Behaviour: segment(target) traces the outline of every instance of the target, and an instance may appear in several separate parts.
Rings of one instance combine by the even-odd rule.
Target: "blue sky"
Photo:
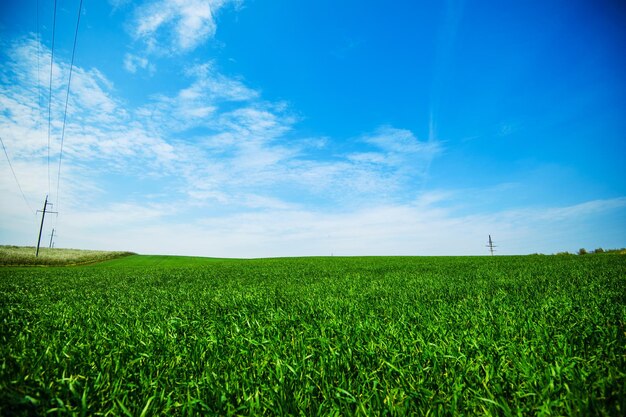
[[[46,218],[45,235],[55,227],[57,247],[131,250],[136,252],[238,257],[317,255],[486,255],[487,234],[491,234],[501,255],[626,246],[626,26],[626,8],[617,1],[396,1],[389,4],[366,1],[201,0],[83,1],[65,130],[61,171],[58,175],[65,100],[79,0],[58,0],[51,101],[49,97],[53,1],[3,2],[0,15],[0,133],[27,201],[23,198],[5,157],[0,164],[0,244],[34,245],[39,221],[35,213],[47,193],[60,215]],[[48,149],[48,105],[51,122]]]

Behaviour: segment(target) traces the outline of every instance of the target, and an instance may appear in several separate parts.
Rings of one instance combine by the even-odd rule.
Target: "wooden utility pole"
[[[488,247],[492,256],[494,255],[494,249],[496,246],[493,242],[491,236],[490,234],[489,237],[488,244],[485,246]]]
[[[41,236],[43,228],[46,213],[55,213],[57,212],[47,211],[47,207],[48,205],[52,206],[52,203],[48,203],[48,195],[46,195],[45,201],[44,203],[43,210],[39,210],[36,212],[42,212],[42,218],[39,232],[37,245],[36,252],[36,257],[38,257],[40,246]]]

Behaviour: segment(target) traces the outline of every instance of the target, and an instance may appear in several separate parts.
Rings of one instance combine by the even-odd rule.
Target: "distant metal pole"
[[[485,246],[488,247],[492,256],[494,255],[494,248],[498,246],[494,245],[490,234],[489,237],[488,245]]]
[[[53,227],[50,239],[49,248],[52,248],[53,246],[53,240],[55,232],[55,230]]]

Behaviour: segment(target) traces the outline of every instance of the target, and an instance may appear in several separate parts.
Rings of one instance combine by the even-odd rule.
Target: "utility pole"
[[[485,246],[488,247],[492,256],[494,255],[494,248],[497,247],[493,242],[491,236],[490,234],[489,237],[488,244]]]
[[[45,216],[46,213],[56,213],[58,212],[47,211],[47,207],[48,205],[52,206],[52,203],[48,203],[48,195],[46,195],[45,201],[44,203],[43,210],[39,210],[36,212],[42,212],[42,218],[39,233],[36,251],[36,257],[38,257],[40,246],[41,236],[43,228]]]
[[[53,246],[53,240],[55,232],[55,230],[53,227],[52,232],[50,236],[50,239],[49,248],[52,248]]]

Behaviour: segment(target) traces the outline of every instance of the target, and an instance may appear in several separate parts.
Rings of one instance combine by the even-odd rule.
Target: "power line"
[[[12,172],[18,187],[26,204],[31,212],[35,212],[34,211],[28,202],[28,201],[25,195],[19,182],[16,174],[13,168],[7,151],[1,136],[0,138],[0,142],[4,151],[7,161]]]
[[[61,168],[63,152],[64,136],[65,132],[66,120],[68,105],[73,67],[76,48],[78,31],[79,27],[82,8],[83,0],[80,0],[77,20],[74,39],[71,62],[70,67],[68,81],[65,104],[63,121],[61,139],[59,160],[57,180],[56,203],[57,211],[58,209],[59,192],[60,180]]]
[[[38,102],[38,130],[39,131],[41,127],[42,109],[41,79],[40,74],[40,66],[41,46],[39,24],[39,0],[37,0],[36,17],[36,32],[37,54],[37,80]]]
[[[56,16],[57,0],[54,1],[53,26],[52,39],[51,50],[50,71],[49,90],[48,113],[48,131],[47,138],[48,142],[47,157],[48,179],[48,192],[50,192],[50,147],[51,125],[51,113],[52,91],[53,69],[54,47],[55,40],[56,20]]]

